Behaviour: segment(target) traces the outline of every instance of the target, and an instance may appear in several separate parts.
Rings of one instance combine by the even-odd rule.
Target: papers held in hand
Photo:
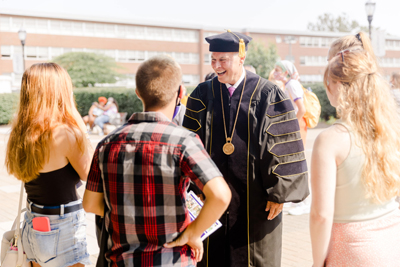
[[[203,203],[196,195],[193,191],[191,191],[187,193],[186,204],[189,214],[191,221],[194,221],[197,217],[200,212],[201,208],[202,210]],[[202,241],[205,239],[219,228],[222,226],[222,225],[218,219],[216,222],[201,235],[201,239]]]

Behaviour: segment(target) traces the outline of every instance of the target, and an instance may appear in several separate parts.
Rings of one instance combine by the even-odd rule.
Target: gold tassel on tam
[[[241,58],[244,58],[246,54],[246,47],[243,39],[239,38],[238,36],[229,29],[228,28],[227,32],[231,33],[236,36],[239,40],[239,49],[238,53],[239,52],[238,56]]]
[[[245,44],[243,39],[240,39],[239,44],[239,55],[237,55],[241,58],[244,58],[246,54]]]

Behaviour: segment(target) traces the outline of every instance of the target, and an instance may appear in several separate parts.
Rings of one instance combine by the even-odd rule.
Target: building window
[[[48,33],[49,28],[48,24],[48,20],[44,19],[36,19],[36,32],[41,33]]]
[[[199,75],[184,75],[186,74],[182,75],[182,83],[186,85],[196,85],[200,82]]]
[[[14,30],[18,31],[24,24],[24,23],[22,18],[11,18],[12,20],[11,27],[11,31],[15,31]]]
[[[48,59],[49,57],[49,51],[48,47],[37,47],[37,58],[42,59]]]
[[[211,54],[207,53],[209,54],[204,54],[204,64],[211,64]]]
[[[49,58],[54,58],[62,54],[63,54],[63,48],[55,47],[51,47],[50,50],[50,54]]]
[[[306,46],[307,40],[306,39],[308,38],[304,37],[300,37],[299,40],[301,46]]]
[[[36,47],[34,47],[26,46],[25,49],[25,57],[28,59],[35,59],[37,58]]]
[[[1,16],[0,19],[0,30],[3,31],[10,31],[11,29],[11,18],[9,17],[5,17]]]
[[[327,64],[327,58],[324,56],[304,56],[300,57],[300,65],[307,66],[326,66]]]
[[[105,36],[110,37],[115,37],[115,33],[116,25],[105,24]]]
[[[115,37],[131,39],[169,41],[180,42],[198,42],[199,35],[197,30],[190,30],[154,27],[135,26],[127,25],[119,25],[110,23],[75,22],[68,20],[23,18],[6,16],[1,16],[0,21],[0,31],[17,32],[23,25],[30,33],[47,33],[61,35],[92,36],[115,38]]]
[[[86,23],[85,21],[84,25],[85,31],[84,30],[85,36],[95,36],[95,24],[93,23]]]
[[[323,47],[321,48],[329,47],[331,43],[335,40],[335,38],[317,37],[300,37],[300,46],[307,47]]]
[[[281,36],[277,35],[276,38],[276,43],[281,43],[282,41],[282,40]]]
[[[127,62],[138,63],[142,62],[151,57],[161,54],[167,54],[175,58],[176,61],[180,64],[191,64],[196,65],[200,62],[198,53],[169,52],[157,51],[141,51],[131,50],[99,49],[77,48],[44,47],[29,46],[25,46],[25,57],[28,59],[34,59],[45,60],[54,58],[61,55],[65,53],[74,52],[85,52],[96,53],[106,55],[112,58],[118,62]],[[13,54],[20,53],[21,55],[22,51],[21,46],[8,46],[2,45],[1,50],[2,58],[12,58]]]
[[[72,27],[72,22],[68,21],[61,21],[61,29],[63,33],[64,34],[68,35],[72,35],[73,34]]]
[[[300,77],[300,81],[303,83],[309,83],[322,82],[323,80],[323,76],[321,75],[301,75]]]
[[[386,49],[389,50],[400,50],[400,40],[386,40]]]
[[[57,20],[50,20],[50,32],[53,34],[61,34],[61,21]]]
[[[105,35],[105,26],[104,24],[96,23],[95,25],[94,23],[95,29],[95,36],[100,37],[104,37]]]
[[[141,62],[145,61],[146,57],[145,56],[145,51],[137,51],[137,59],[140,63]]]
[[[12,55],[11,50],[12,47],[10,46],[3,45],[0,47],[1,51],[1,57],[4,58],[11,58]]]
[[[72,32],[74,35],[78,35],[79,36],[84,35],[83,23],[79,22],[72,22]]]
[[[381,66],[384,67],[389,67],[400,68],[400,58],[381,58],[380,61]]]

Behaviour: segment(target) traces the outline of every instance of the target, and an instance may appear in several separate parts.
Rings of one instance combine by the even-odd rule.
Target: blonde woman
[[[42,63],[31,66],[23,75],[20,96],[20,103],[18,113],[13,123],[6,154],[6,166],[9,173],[25,183],[25,187],[27,194],[27,208],[22,229],[22,240],[25,252],[29,261],[35,266],[51,267],[72,266],[83,266],[90,263],[87,250],[85,213],[82,208],[81,200],[76,191],[76,186],[81,180],[85,181],[89,172],[92,154],[91,146],[85,134],[86,128],[76,108],[72,95],[72,84],[68,73],[56,63]],[[37,217],[44,217],[47,221],[39,221]]]
[[[342,121],[337,123],[320,134],[315,141],[312,157],[311,169],[312,201],[310,220],[310,226],[314,267],[329,266],[370,266],[399,266],[400,258],[400,212],[395,197],[399,194],[400,182],[398,167],[400,160],[400,124],[400,120],[393,119],[396,109],[388,84],[379,73],[374,56],[362,49],[352,51],[346,50],[338,52],[330,61],[325,73],[324,80],[331,105],[337,108],[338,114]]]

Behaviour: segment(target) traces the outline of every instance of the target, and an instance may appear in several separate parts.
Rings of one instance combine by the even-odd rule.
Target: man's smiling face
[[[211,57],[212,61],[211,65],[215,72],[218,76],[219,83],[224,83],[235,84],[239,79],[242,73],[242,68],[245,58],[239,58],[238,53],[236,52],[212,52]]]

